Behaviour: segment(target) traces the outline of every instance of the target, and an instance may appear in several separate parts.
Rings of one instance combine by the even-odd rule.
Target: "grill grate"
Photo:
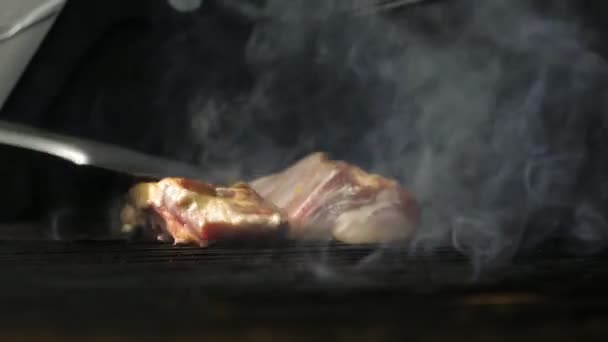
[[[187,336],[230,336],[243,339],[256,330],[272,331],[284,340],[300,337],[314,338],[319,331],[352,331],[354,341],[372,332],[380,334],[408,332],[408,336],[434,336],[439,339],[466,340],[480,336],[495,336],[499,330],[502,336],[540,336],[525,327],[536,324],[558,325],[563,336],[556,336],[554,340],[593,335],[606,336],[603,330],[581,331],[577,322],[596,322],[608,316],[608,303],[603,293],[608,281],[608,259],[604,256],[571,258],[547,249],[520,259],[498,271],[473,280],[471,267],[467,258],[447,248],[425,255],[412,255],[406,250],[382,250],[372,246],[318,245],[267,246],[261,247],[220,245],[205,249],[149,243],[129,243],[116,241],[86,242],[0,241],[0,270],[7,281],[0,282],[0,296],[5,314],[0,321],[0,331],[69,331],[86,335],[115,333],[119,336],[146,336],[178,333]]]
[[[608,259],[604,255],[577,258],[561,255],[552,249],[541,249],[535,254],[516,259],[513,263],[489,272],[483,272],[476,279],[473,267],[466,257],[449,248],[439,248],[430,253],[416,255],[405,249],[335,244],[326,245],[304,244],[281,246],[216,245],[210,248],[202,248],[151,243],[130,243],[122,241],[73,242],[28,241],[0,241],[0,270],[6,274],[14,274],[14,279],[36,279],[38,284],[44,286],[52,284],[72,286],[82,280],[102,286],[125,287],[128,279],[153,279],[168,286],[193,286],[230,285],[239,286],[244,282],[250,286],[263,288],[289,286],[293,288],[320,287],[343,290],[369,287],[435,291],[446,286],[501,283],[509,279],[523,279],[531,284],[542,283],[542,279],[563,276],[603,276],[608,267]]]

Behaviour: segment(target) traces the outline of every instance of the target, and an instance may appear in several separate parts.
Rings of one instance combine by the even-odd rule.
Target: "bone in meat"
[[[313,153],[281,172],[254,180],[250,184],[259,194],[286,212],[290,225],[290,237],[298,239],[328,240],[332,238],[347,243],[385,243],[405,240],[410,237],[419,221],[419,210],[414,198],[395,181],[373,174],[368,173],[357,167],[342,161],[333,161],[324,153]]]

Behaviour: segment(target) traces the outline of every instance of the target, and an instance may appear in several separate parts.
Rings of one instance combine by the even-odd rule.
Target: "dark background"
[[[145,1],[94,0],[85,2],[70,1],[3,109],[1,116],[7,119],[36,125],[68,133],[119,144],[148,152],[187,160],[192,159],[174,151],[184,145],[187,138],[180,134],[188,131],[187,105],[194,95],[200,95],[200,89],[208,89],[209,96],[222,96],[235,99],[249,90],[257,76],[253,67],[247,63],[244,53],[253,26],[259,22],[223,4],[221,0],[205,1],[203,6],[195,12],[183,13],[175,11],[163,0]],[[591,46],[604,57],[607,53],[605,15],[608,5],[600,1],[554,1],[536,0],[539,10],[559,15],[555,8],[568,8],[568,15],[580,17],[589,30],[588,40],[582,43]],[[276,118],[282,120],[275,124],[274,138],[279,143],[296,145],[284,132],[299,127],[295,122],[298,118]],[[407,9],[386,14],[399,18],[415,17],[417,8]],[[353,126],[349,135],[359,136],[365,125]],[[433,4],[454,4],[457,0],[429,1]],[[238,0],[242,3],[257,3],[251,0]],[[309,113],[311,122],[315,121],[314,113]]]
[[[186,127],[190,124],[185,107],[196,90],[205,87],[220,92],[234,92],[247,88],[250,76],[243,64],[242,49],[248,38],[250,24],[237,15],[222,10],[210,2],[194,13],[181,13],[174,10],[164,1],[113,1],[69,1],[2,110],[0,115],[3,119],[51,129],[55,131],[126,146],[150,153],[189,160],[174,153],[188,142]],[[114,179],[103,173],[75,168],[65,163],[15,149],[2,147],[0,151],[3,166],[1,174],[6,181],[5,195],[0,202],[0,219],[7,221],[46,217],[66,206],[77,207],[76,212],[100,205],[100,196],[105,197]],[[174,74],[176,66],[180,71]]]
[[[239,120],[239,102],[260,79],[259,65],[253,65],[245,53],[254,26],[263,23],[263,19],[245,15],[219,0],[206,1],[199,10],[189,13],[177,13],[164,1],[91,0],[69,2],[0,114],[3,119],[30,124],[62,132],[121,145],[154,154],[199,164],[198,156],[212,149],[217,157],[223,149],[199,143],[195,144],[190,116],[193,99],[204,97],[220,99],[231,106],[228,114],[221,116],[207,143],[214,144],[213,136],[230,140],[242,150],[241,154],[255,154],[256,145],[247,143],[252,139],[247,133],[234,133],[232,122]],[[303,52],[285,73],[304,74],[302,84],[275,85],[285,107],[299,103],[281,116],[253,118],[250,130],[263,131],[269,142],[286,150],[298,148],[291,160],[315,150],[326,150],[336,157],[352,160],[366,168],[366,156],[350,154],[349,147],[356,144],[366,130],[378,124],[374,119],[374,114],[356,101],[365,101],[369,87],[346,80],[344,88],[329,88],[329,94],[350,94],[335,100],[353,103],[336,103],[334,107],[319,112],[317,105],[300,100],[302,94],[324,82],[322,74],[331,70],[306,69],[310,61]],[[107,190],[114,182],[105,175],[81,175],[82,171],[60,163],[40,162],[18,150],[0,151],[7,167],[2,168],[2,177],[7,180],[6,194],[1,201],[2,218],[8,220],[52,213],[63,207],[78,207],[77,211],[98,206],[94,193],[107,197],[121,190]],[[591,47],[604,57],[607,53],[605,15],[608,5],[600,1],[534,1],[536,9],[548,15],[578,17],[589,33],[581,43]],[[581,185],[601,191],[606,162],[601,158],[592,158],[588,163],[590,169]],[[425,11],[425,5],[384,13],[395,20],[425,28],[425,20],[417,21],[417,11]],[[603,127],[590,120],[590,148],[595,156],[602,156],[605,139]],[[431,6],[457,6],[458,0],[428,1]],[[347,124],[350,129],[341,131],[320,130],[320,121],[329,128]],[[239,164],[238,154],[227,156],[223,162]],[[455,9],[451,25],[458,27],[461,14]],[[298,137],[316,137],[303,147]],[[331,103],[332,99],[325,99],[318,106]],[[442,30],[431,26],[427,30]]]

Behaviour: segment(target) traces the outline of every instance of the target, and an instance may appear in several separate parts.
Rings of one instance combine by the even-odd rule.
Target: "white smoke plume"
[[[256,22],[245,53],[254,82],[250,92],[232,100],[210,99],[192,102],[192,138],[198,147],[197,158],[211,177],[223,180],[246,179],[278,170],[311,151],[323,150],[375,172],[398,179],[417,196],[424,209],[424,224],[412,243],[415,250],[429,250],[446,244],[468,254],[478,267],[509,259],[515,252],[530,243],[542,241],[562,225],[576,252],[600,250],[608,240],[608,226],[604,216],[601,197],[594,192],[599,185],[590,138],[603,127],[606,62],[585,46],[579,24],[558,7],[549,9],[525,1],[489,0],[435,1],[390,13],[361,15],[348,11],[349,2],[334,0],[268,0]]]

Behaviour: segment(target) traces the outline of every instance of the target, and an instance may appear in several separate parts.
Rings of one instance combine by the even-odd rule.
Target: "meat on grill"
[[[342,161],[332,161],[323,153],[314,153],[281,172],[254,180],[251,184],[238,183],[230,187],[220,187],[205,183],[181,178],[166,178],[159,182],[141,183],[136,185],[129,191],[127,204],[120,213],[124,231],[143,226],[159,240],[181,243],[195,243],[202,246],[207,245],[210,241],[259,237],[265,238],[280,237],[287,233],[292,240],[336,240],[348,243],[382,243],[400,241],[408,239],[419,222],[419,210],[414,198],[395,181],[364,171],[360,168]]]
[[[285,234],[286,218],[275,206],[266,201],[246,184],[241,183],[228,187],[219,187],[206,183],[180,178],[167,178],[155,183],[140,183],[131,188],[127,197],[127,203],[120,214],[124,232],[139,227],[147,227],[143,231],[152,232],[157,239],[164,241],[173,240],[175,244],[192,243],[204,246],[211,241],[231,239],[267,237],[279,237]]]
[[[373,174],[367,173],[358,167],[342,161],[332,161],[323,153],[313,153],[281,172],[252,181],[251,186],[263,197],[285,211],[290,223],[290,237],[297,239],[327,240],[332,239],[348,243],[382,243],[400,241],[409,238],[419,221],[419,210],[414,198],[395,181]]]

